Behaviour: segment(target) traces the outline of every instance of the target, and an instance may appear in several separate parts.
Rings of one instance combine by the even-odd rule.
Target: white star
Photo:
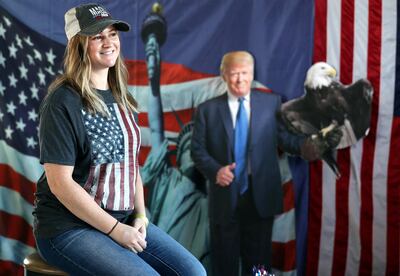
[[[3,114],[0,110],[0,121],[2,121],[4,116],[4,112]]]
[[[45,75],[42,70],[41,67],[38,72],[39,83],[43,85],[44,85],[46,84],[45,79]]]
[[[4,27],[2,23],[0,23],[0,35],[5,41],[6,37],[5,39],[6,28],[5,30]]]
[[[25,66],[23,62],[19,67],[20,73],[20,78],[27,80],[28,79],[27,74],[28,70]]]
[[[8,27],[12,26],[11,25],[11,21],[4,15],[3,14],[3,19]]]
[[[16,84],[18,80],[15,78],[14,73],[12,73],[12,74],[8,76],[10,83],[9,85],[16,88]]]
[[[28,96],[26,96],[24,91],[21,91],[21,94],[20,92],[18,96],[19,98],[19,104],[21,104],[25,106],[26,106],[27,102],[26,104],[27,97]]]
[[[3,96],[4,96],[4,92],[6,88],[3,86],[2,81],[0,81],[0,95]]]
[[[45,71],[49,73],[50,75],[54,76],[55,74],[51,66],[49,66],[45,68]]]
[[[26,126],[26,125],[23,121],[21,117],[16,123],[16,128],[23,132]]]
[[[34,149],[36,147],[37,143],[33,137],[30,137],[26,139],[27,141],[27,146],[32,148]]]
[[[6,138],[11,140],[12,139],[12,135],[14,131],[13,128],[12,130],[9,124],[5,130]]]
[[[37,121],[36,120],[38,116],[35,110],[33,108],[32,110],[28,112],[28,119],[33,121]]]
[[[38,61],[42,61],[42,55],[41,54],[38,50],[34,49],[33,50],[34,54],[34,58],[40,60]]]
[[[16,54],[18,50],[15,46],[13,42],[11,45],[11,46],[8,47],[9,51],[9,57],[11,57],[16,58]]]
[[[24,37],[25,44],[26,43],[30,46],[31,46],[35,45],[31,42],[31,39],[28,35],[25,39]]]
[[[15,109],[17,108],[14,104],[12,100],[10,103],[6,104],[7,110],[7,112],[15,116]]]
[[[4,57],[1,51],[0,54],[0,64],[5,68],[6,67],[5,64],[6,59]]]
[[[22,41],[18,34],[17,33],[15,37],[17,44],[17,46],[22,49],[23,47]]]
[[[35,63],[33,57],[31,55],[27,54],[28,61],[30,65],[34,65]]]
[[[30,88],[31,93],[32,92],[31,98],[34,99],[40,100],[39,99],[38,94],[39,89],[37,88],[35,83],[34,82]]]
[[[52,48],[50,48],[48,52],[45,53],[47,58],[47,61],[52,65],[54,65],[54,60],[56,57],[53,52]]]

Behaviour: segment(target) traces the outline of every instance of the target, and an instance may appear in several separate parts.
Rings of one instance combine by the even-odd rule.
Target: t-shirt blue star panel
[[[109,118],[103,116],[98,114],[94,115],[84,110],[82,112],[84,120],[84,124],[91,144],[93,164],[97,165],[107,163],[115,163],[120,162],[124,159],[123,144],[123,133],[119,124],[114,108],[110,107],[108,110],[110,114]]]

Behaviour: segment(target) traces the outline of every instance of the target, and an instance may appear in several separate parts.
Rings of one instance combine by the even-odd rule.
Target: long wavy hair
[[[108,113],[104,103],[97,93],[95,88],[92,87],[90,80],[92,68],[88,53],[88,47],[89,37],[87,36],[76,35],[69,40],[65,51],[63,63],[64,70],[63,74],[59,75],[50,85],[48,89],[48,94],[54,91],[63,84],[70,86],[81,96],[84,107],[91,113],[100,113],[107,116]],[[109,69],[108,78],[108,82],[113,95],[116,101],[120,106],[129,111],[136,112],[138,105],[136,101],[130,94],[127,87],[128,72],[122,58],[121,52],[120,53],[114,66]]]

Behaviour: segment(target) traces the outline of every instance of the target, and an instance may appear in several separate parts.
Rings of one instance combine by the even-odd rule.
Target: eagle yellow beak
[[[336,71],[334,68],[330,68],[328,71],[328,75],[331,77],[336,77],[337,72]]]

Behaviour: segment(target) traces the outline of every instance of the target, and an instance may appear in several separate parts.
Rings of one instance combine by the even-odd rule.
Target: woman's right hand
[[[136,253],[141,252],[146,248],[147,244],[144,235],[135,228],[131,226],[122,223],[118,223],[118,224],[109,236],[122,246]]]

